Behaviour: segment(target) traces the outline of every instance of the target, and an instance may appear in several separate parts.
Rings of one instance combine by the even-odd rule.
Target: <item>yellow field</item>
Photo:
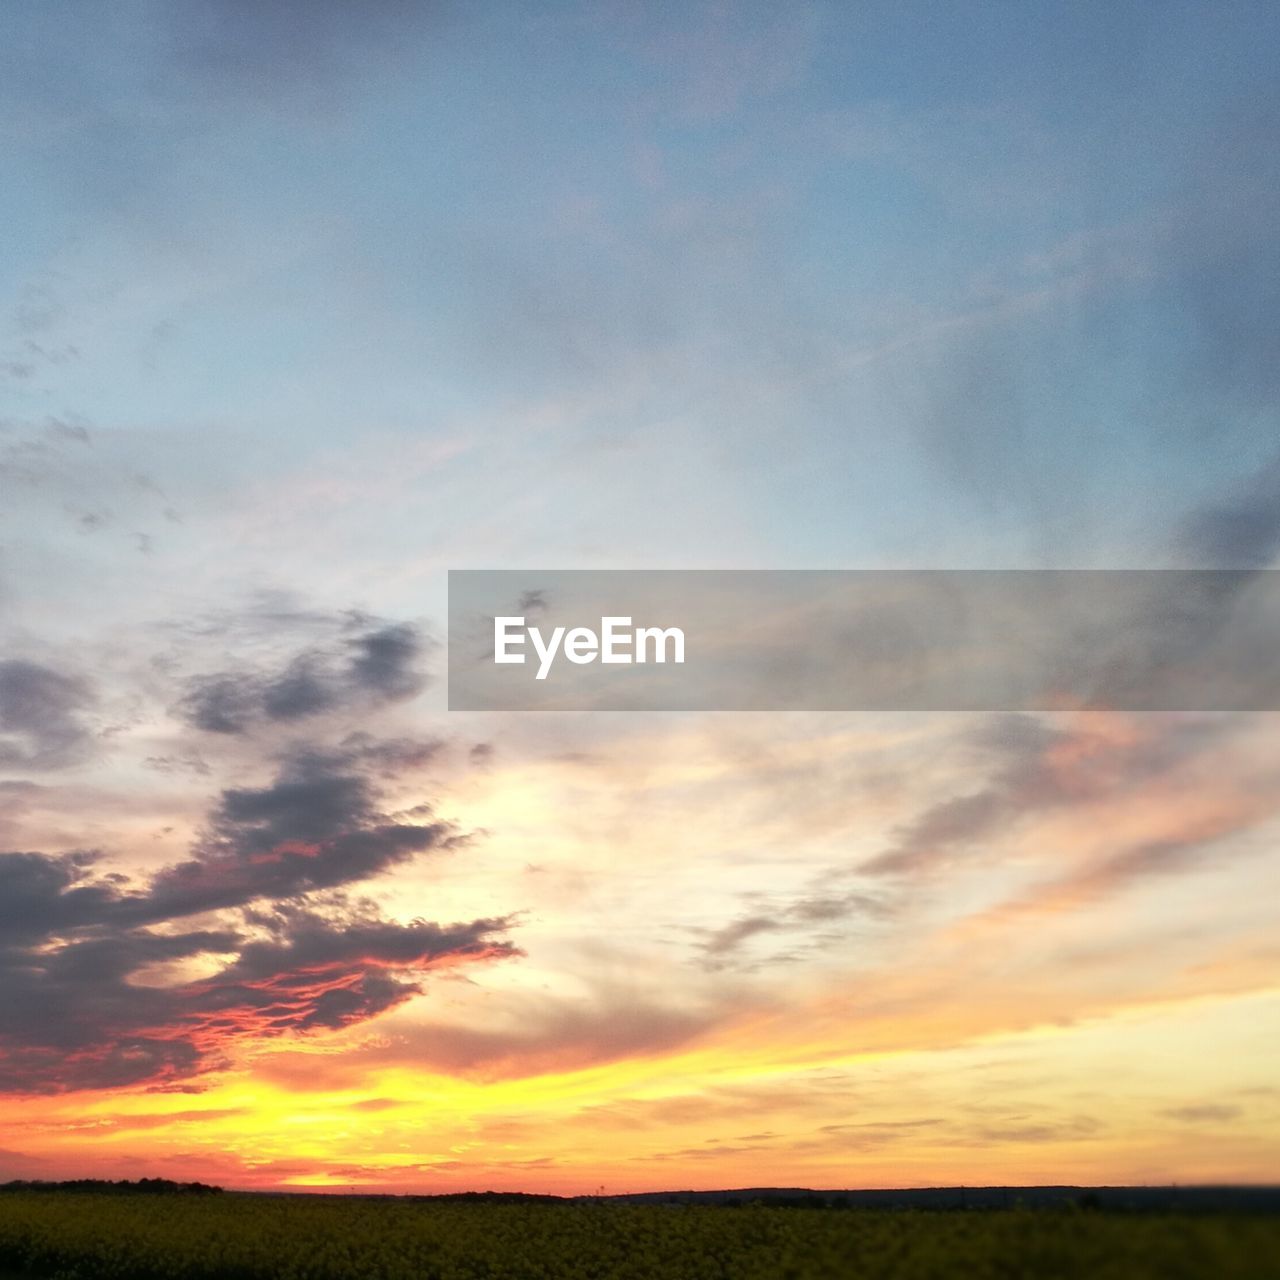
[[[609,1204],[491,1204],[225,1195],[202,1197],[17,1192],[0,1195],[0,1270],[71,1280],[603,1280],[671,1277],[675,1280],[826,1280],[831,1277],[873,1280],[1059,1280],[1260,1280],[1280,1276],[1280,1219],[1251,1216],[1113,1214],[1067,1210],[943,1212],[641,1206]]]

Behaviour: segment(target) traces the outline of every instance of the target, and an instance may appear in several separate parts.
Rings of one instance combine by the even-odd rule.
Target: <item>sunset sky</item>
[[[8,4],[0,42],[0,1178],[164,1176],[256,1188],[585,1191],[698,1187],[1274,1181],[1280,1178],[1280,714],[458,713],[445,707],[447,569],[1266,568],[1280,563],[1279,8],[1267,3],[477,3],[319,0]]]

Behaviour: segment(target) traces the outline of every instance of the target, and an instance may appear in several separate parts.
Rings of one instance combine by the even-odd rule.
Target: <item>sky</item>
[[[161,1176],[256,1188],[584,1191],[699,1187],[1275,1181],[1278,1169],[1280,724],[1273,713],[461,713],[445,706],[447,569],[1269,568],[1280,558],[1280,178],[1273,4],[551,3],[49,0],[0,15],[0,1179]]]

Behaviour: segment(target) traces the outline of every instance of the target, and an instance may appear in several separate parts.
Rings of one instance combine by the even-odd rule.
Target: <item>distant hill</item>
[[[1280,1211],[1280,1186],[1231,1186],[1105,1187],[1049,1186],[1014,1187],[992,1186],[861,1190],[816,1190],[805,1188],[752,1188],[710,1191],[674,1191],[625,1194],[599,1198],[631,1203],[742,1205],[758,1202],[781,1206],[830,1208],[925,1209],[987,1209],[1021,1207],[1076,1207],[1136,1211],[1242,1210],[1267,1212]]]

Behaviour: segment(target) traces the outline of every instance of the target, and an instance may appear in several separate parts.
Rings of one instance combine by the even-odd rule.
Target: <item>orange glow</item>
[[[454,798],[465,825],[488,832],[472,861],[444,859],[385,883],[384,899],[403,919],[490,916],[518,904],[521,954],[479,938],[439,952],[454,926],[428,927],[417,949],[360,946],[360,920],[310,953],[301,943],[262,973],[232,957],[185,960],[167,976],[188,1002],[178,1021],[156,1022],[147,1036],[162,1044],[195,1043],[205,1066],[136,1086],[27,1096],[0,1119],[7,1176],[169,1176],[234,1186],[437,1191],[489,1188],[571,1192],[776,1184],[822,1186],[1273,1179],[1280,1145],[1280,1098],[1271,1082],[1280,1006],[1273,921],[1275,862],[1249,856],[1274,834],[1272,793],[1257,782],[1260,757],[1244,742],[1226,768],[1195,758],[1111,784],[1161,745],[1152,724],[1086,712],[1065,719],[1043,751],[1028,802],[977,843],[926,848],[927,857],[888,878],[862,869],[910,828],[909,815],[978,786],[947,758],[914,781],[858,783],[887,752],[928,761],[928,735],[914,725],[806,738],[800,731],[750,743],[681,728],[626,739],[627,768],[607,743],[596,760],[521,760],[469,777]],[[806,780],[831,757],[854,800],[840,808],[794,808]],[[377,1015],[346,1018],[340,1010],[365,999],[369,974],[394,976],[406,964],[415,977],[383,992]],[[744,896],[742,867],[773,878],[773,895]],[[784,960],[793,937],[809,946],[804,965]],[[339,1011],[323,1026],[307,1021],[331,1000]]]

